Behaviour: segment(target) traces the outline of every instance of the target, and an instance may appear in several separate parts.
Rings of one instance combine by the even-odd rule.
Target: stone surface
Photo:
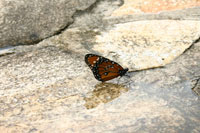
[[[77,51],[83,55],[90,52],[102,55],[119,63],[124,67],[128,67],[130,71],[141,70],[149,68],[153,68],[163,66],[171,62],[180,55],[188,48],[199,38],[200,34],[200,21],[184,21],[160,20],[156,21],[146,21],[132,22],[120,24],[113,25],[113,28],[102,32],[100,29],[90,30],[83,30],[79,28],[72,28],[65,31],[62,35],[58,36],[52,40],[54,43],[66,50]]]
[[[181,9],[194,7],[196,6],[200,6],[200,1],[198,0],[150,0],[146,1],[136,0],[124,0],[124,4],[119,9],[115,10],[112,14],[112,16],[120,16],[133,14],[150,13],[157,13],[163,11],[177,10]]]
[[[113,1],[98,1],[95,5],[82,13],[81,11],[74,16],[74,23],[60,34],[46,39],[35,45],[12,47],[8,49],[0,49],[0,128],[1,132],[89,132],[153,132],[189,132],[200,133],[200,99],[199,94],[200,68],[200,60],[199,23],[198,14],[199,8],[195,8],[178,11],[167,12],[159,14],[144,15],[139,16],[110,17],[114,9],[121,4],[120,1],[111,0]],[[114,56],[114,53],[118,53],[124,45],[134,43],[133,37],[137,38],[138,49],[131,49],[133,52],[122,54],[126,59],[138,51],[139,59],[147,58],[143,51],[150,49],[147,45],[152,47],[156,43],[157,49],[152,53],[160,53],[158,57],[164,53],[170,55],[169,62],[161,68],[150,69],[153,61],[144,63],[148,66],[146,70],[131,72],[119,79],[115,79],[105,83],[100,83],[94,78],[92,73],[84,61],[84,55],[87,53],[98,53],[114,60],[125,66],[127,62],[121,58]],[[114,43],[112,47],[101,47],[113,41],[118,44],[124,44],[113,50],[110,55],[105,53],[116,46]],[[132,31],[132,27],[137,28],[138,32]],[[146,43],[141,38],[146,36]],[[135,66],[129,65],[128,68],[135,68]],[[128,62],[133,64],[135,59]],[[169,48],[162,46],[168,44]],[[177,50],[172,54],[171,50]],[[144,66],[139,68],[144,70]]]
[[[194,85],[192,82],[194,78],[200,77],[200,43],[194,44],[188,51],[168,65],[163,68],[130,73],[131,78],[125,77],[120,79],[120,85],[116,85],[117,79],[103,84],[95,80],[89,69],[83,61],[83,55],[78,55],[70,52],[70,47],[68,50],[64,50],[57,46],[50,46],[51,39],[34,46],[28,46],[19,50],[14,54],[7,55],[0,58],[1,77],[0,105],[1,103],[0,129],[5,132],[30,131],[54,132],[55,130],[58,132],[89,132],[150,132],[200,132],[199,124],[200,118],[199,114],[200,106],[200,102],[197,96],[193,93],[191,89]]]
[[[99,53],[108,57],[110,56],[118,60],[117,61],[125,66],[130,68],[130,70],[139,69],[144,69],[148,68],[161,66],[165,65],[170,62],[184,52],[184,50],[191,46],[194,41],[198,39],[200,35],[200,21],[182,21],[162,20],[157,21],[142,21],[119,24],[114,25],[113,28],[96,36],[96,43],[92,49]]]
[[[192,89],[196,94],[200,96],[200,78],[198,76],[197,78],[193,80],[194,85],[193,83],[193,87],[194,86]]]
[[[50,1],[42,0],[38,1],[32,0],[27,1],[9,0],[1,0],[0,3],[0,47],[7,46],[23,44],[31,44],[53,35],[63,29],[67,26],[73,21],[72,17],[77,10],[84,10],[93,4],[96,0],[72,0],[74,1],[68,0],[61,0],[63,1],[58,0]]]

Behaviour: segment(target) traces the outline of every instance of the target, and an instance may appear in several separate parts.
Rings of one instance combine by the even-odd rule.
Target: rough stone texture
[[[125,66],[130,68],[130,70],[139,69],[144,69],[148,68],[161,66],[165,65],[170,62],[184,52],[193,42],[199,38],[200,34],[200,21],[179,21],[161,20],[159,21],[142,21],[132,22],[114,25],[112,29],[101,34],[96,36],[96,43],[92,49],[99,53],[108,57],[111,56],[118,60],[117,61]]]
[[[119,8],[120,9],[115,10],[112,14],[114,16],[120,16],[133,14],[150,13],[157,13],[161,11],[177,10],[181,9],[194,7],[196,6],[200,6],[200,1],[198,0],[150,0],[146,1],[136,0],[124,0],[124,5]]]
[[[128,67],[131,71],[157,67],[166,65],[172,61],[180,55],[196,41],[200,36],[200,21],[193,21],[157,20],[153,21],[141,21],[118,24],[113,25],[113,27],[110,25],[108,26],[113,28],[107,28],[108,30],[101,31],[101,29],[89,30],[85,30],[78,28],[72,28],[66,31],[60,36],[56,38],[56,42],[54,39],[54,43],[59,42],[58,46],[59,45],[64,45],[63,49],[67,49],[69,48],[73,51],[78,51],[83,54],[91,52],[99,54],[116,61],[125,67]],[[85,48],[89,50],[87,52]]]
[[[1,112],[0,121],[1,125],[0,129],[5,132],[28,131],[33,131],[54,132],[55,130],[58,132],[89,132],[143,132],[200,132],[200,121],[200,102],[197,96],[193,94],[191,88],[194,88],[193,80],[200,77],[200,43],[195,44],[185,53],[170,64],[163,68],[130,73],[131,78],[125,77],[120,79],[120,85],[116,85],[117,79],[110,82],[102,84],[95,80],[89,69],[83,61],[83,55],[74,54],[70,49],[64,50],[60,47],[50,45],[52,38],[34,46],[29,46],[19,50],[14,54],[3,56],[0,59],[1,77],[1,87],[0,96]]]
[[[73,21],[72,17],[77,10],[84,10],[93,4],[96,0],[72,0],[74,1],[68,0],[61,0],[63,1],[58,0],[50,1],[42,0],[38,1],[32,0],[25,1],[19,0],[21,1],[15,0],[1,0],[0,3],[0,47],[13,45],[26,44],[31,44],[39,41],[50,36],[51,36],[67,26]]]
[[[187,10],[181,11],[168,12],[168,17],[172,14],[182,19],[176,22],[171,20],[159,21],[164,18],[167,19],[166,14],[159,14],[161,17],[149,15],[156,20],[147,22],[149,16],[144,15],[142,23],[134,22],[140,20],[138,16],[110,18],[109,15],[115,9],[121,2],[107,1],[100,1],[92,8],[83,13],[79,12],[74,17],[75,22],[66,30],[59,35],[47,39],[35,45],[29,46],[21,46],[0,50],[0,122],[0,131],[3,132],[101,132],[135,132],[139,133],[150,132],[154,133],[157,132],[189,132],[200,133],[200,97],[198,97],[200,76],[200,47],[197,15],[199,8],[188,9],[189,12],[193,12],[192,15],[182,15]],[[167,25],[172,28],[169,22],[175,25],[175,31],[177,37],[181,38],[180,42],[184,47],[179,54],[175,53],[176,58],[162,68],[149,69],[141,71],[129,72],[130,77],[125,76],[120,79],[115,79],[105,83],[101,83],[97,81],[84,61],[84,55],[87,53],[97,53],[98,49],[93,48],[103,45],[96,42],[103,40],[106,36],[100,40],[96,39],[105,34],[112,38],[110,31],[115,30],[117,25],[122,29],[127,30],[126,24],[137,24],[144,27],[149,24],[152,27],[146,27],[147,31],[153,27],[152,33],[153,37],[150,36],[147,41],[156,44],[158,39],[163,40],[167,38],[158,34],[154,35],[158,29],[154,28],[152,22],[157,25],[162,23],[162,26]],[[167,40],[171,40],[171,44],[180,44],[170,35]],[[185,26],[184,33],[180,33],[178,26],[183,27]],[[193,35],[189,35],[188,28],[196,31]],[[145,36],[149,32],[138,32],[141,36]],[[160,33],[164,33],[167,28],[160,28]],[[163,45],[158,45],[158,53],[160,48],[163,49]],[[114,38],[123,43],[122,38]],[[118,57],[113,59],[119,61]],[[175,50],[178,47],[173,45]],[[169,55],[173,56],[170,50]],[[190,20],[185,19],[190,16]],[[119,48],[115,52],[122,50]],[[110,58],[115,56],[105,56]],[[110,50],[109,47],[104,50]],[[185,43],[181,42],[186,39]],[[123,30],[119,31],[123,34]],[[126,64],[122,61],[122,65]],[[145,44],[140,41],[139,43]],[[175,17],[169,18],[174,19]],[[196,20],[197,22],[191,21]]]
[[[194,85],[193,83],[193,87],[194,86],[192,89],[196,94],[200,96],[200,78],[198,76],[197,78],[193,80]]]

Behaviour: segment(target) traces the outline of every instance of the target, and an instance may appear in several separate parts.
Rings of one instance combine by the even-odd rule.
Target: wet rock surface
[[[200,63],[200,43],[196,43],[186,52],[171,63],[163,68],[159,68],[155,69],[129,73],[130,78],[126,77],[122,77],[117,85],[117,79],[106,83],[100,83],[96,81],[90,71],[79,56],[64,52],[56,47],[36,46],[36,49],[30,47],[25,50],[20,52],[16,55],[9,55],[1,57],[1,70],[3,74],[1,72],[1,89],[0,93],[1,109],[1,129],[4,131],[44,131],[52,132],[56,130],[59,132],[79,132],[80,130],[86,132],[98,131],[100,132],[104,131],[139,132],[149,131],[156,132],[198,132],[200,127],[199,123],[200,117],[199,115],[200,105],[199,97],[190,89],[194,87],[193,80],[200,78]]]
[[[0,131],[5,132],[117,132],[192,132],[196,133],[200,132],[200,98],[199,94],[200,78],[200,45],[199,40],[200,36],[199,21],[196,16],[197,16],[199,8],[188,9],[188,11],[193,12],[189,20],[186,19],[189,15],[181,16],[180,14],[187,9],[175,11],[166,12],[157,19],[156,14],[151,14],[151,19],[144,14],[141,14],[143,20],[134,16],[131,12],[124,12],[123,6],[129,5],[128,0],[123,4],[118,1],[98,1],[96,5],[85,12],[75,15],[73,24],[67,29],[60,34],[44,40],[39,43],[34,45],[13,47],[9,49],[0,50]],[[122,66],[130,68],[131,71],[125,76],[103,83],[97,81],[84,61],[84,56],[88,53],[97,53],[115,61],[119,62]],[[169,17],[173,13],[184,20],[161,20],[167,13]],[[169,55],[164,60],[160,59],[162,55]],[[184,8],[192,7],[185,3]],[[125,13],[133,16],[120,16]],[[115,10],[120,4],[122,9]],[[183,9],[179,4],[176,9]],[[148,50],[150,54],[143,54]],[[109,11],[108,7],[112,7]],[[156,55],[152,58],[152,54]]]

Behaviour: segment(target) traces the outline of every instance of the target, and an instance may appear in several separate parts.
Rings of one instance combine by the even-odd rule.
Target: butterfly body
[[[92,54],[89,54],[85,55],[85,61],[88,66],[89,66],[93,73],[95,78],[98,80],[103,82],[106,81],[113,79],[119,76],[124,76],[128,70],[128,68],[125,69],[117,63],[106,58],[98,55]]]

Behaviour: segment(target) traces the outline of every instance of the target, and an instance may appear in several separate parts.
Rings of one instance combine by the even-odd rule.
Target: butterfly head
[[[119,70],[119,74],[120,76],[124,76],[128,70],[128,68],[126,68],[122,70]]]

